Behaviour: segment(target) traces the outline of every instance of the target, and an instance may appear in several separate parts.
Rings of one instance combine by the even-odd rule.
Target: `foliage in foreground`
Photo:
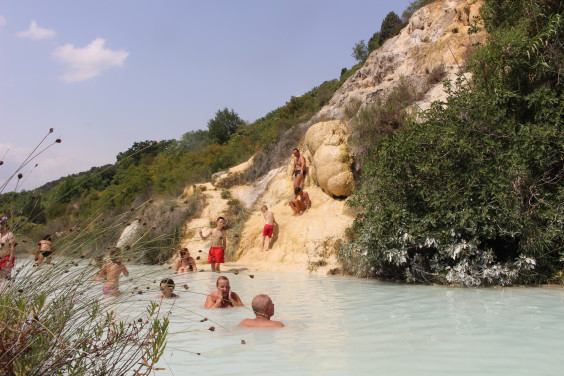
[[[362,186],[355,194],[351,204],[361,211],[351,231],[354,239],[341,249],[341,258],[350,272],[360,275],[414,282],[453,283],[469,286],[500,284],[547,282],[563,270],[564,230],[564,129],[562,124],[564,108],[562,75],[564,64],[562,6],[558,2],[486,1],[482,13],[490,37],[487,45],[478,50],[471,65],[474,78],[470,83],[463,76],[447,85],[450,95],[447,103],[437,103],[426,113],[424,122],[412,124],[396,134],[384,137],[374,150],[370,161],[364,164]]]
[[[99,302],[100,287],[95,288],[90,280],[93,268],[61,263],[57,266],[33,268],[28,265],[13,271],[13,280],[0,282],[0,375],[122,375],[133,370],[139,375],[147,375],[152,373],[165,348],[168,329],[168,318],[159,316],[159,306],[151,302],[144,314],[133,313],[126,317],[117,317],[114,311],[123,299]]]

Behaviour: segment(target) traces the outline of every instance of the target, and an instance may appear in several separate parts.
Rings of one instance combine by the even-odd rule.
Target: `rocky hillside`
[[[353,221],[355,214],[350,212],[345,203],[355,184],[352,168],[354,160],[348,151],[348,116],[352,107],[356,110],[379,100],[385,101],[387,96],[402,79],[423,98],[414,105],[422,109],[428,108],[432,102],[446,97],[441,84],[428,78],[439,67],[447,78],[454,78],[462,67],[474,43],[485,40],[485,32],[469,35],[468,31],[479,11],[480,2],[474,1],[451,0],[437,1],[417,11],[403,30],[370,55],[364,66],[348,79],[328,103],[307,124],[301,125],[308,130],[298,147],[306,158],[309,169],[304,184],[304,190],[308,192],[312,201],[311,211],[295,218],[288,204],[292,197],[291,175],[293,162],[290,149],[287,164],[271,171],[252,185],[230,187],[231,195],[241,200],[252,213],[239,236],[241,241],[234,253],[236,262],[252,269],[273,270],[314,271],[320,273],[331,273],[340,271],[336,256],[339,245]],[[250,161],[215,176],[212,182],[206,185],[207,206],[201,217],[188,223],[182,245],[193,251],[209,249],[209,245],[202,242],[194,229],[207,226],[226,211],[226,199],[221,199],[221,181],[249,167]],[[260,252],[264,220],[260,212],[261,205],[266,205],[273,211],[277,223],[271,251]],[[194,188],[185,190],[186,195],[192,194]]]

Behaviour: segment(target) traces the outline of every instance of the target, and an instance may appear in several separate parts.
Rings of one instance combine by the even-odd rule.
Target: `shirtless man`
[[[234,292],[230,290],[230,286],[228,278],[224,276],[220,276],[216,282],[217,291],[212,293],[208,295],[205,304],[205,309],[225,308],[229,308],[244,305],[241,300],[239,296]]]
[[[175,289],[175,284],[173,280],[171,279],[166,279],[166,278],[161,281],[160,286],[160,290],[163,292],[155,297],[158,298],[177,298],[178,296],[177,294],[173,293],[174,287]]]
[[[306,170],[306,162],[304,157],[302,156],[297,148],[293,148],[293,154],[295,158],[294,161],[294,166],[292,176],[293,184],[294,188],[299,187],[305,176]]]
[[[295,194],[293,200],[289,202],[289,205],[292,209],[294,213],[292,216],[297,216],[301,215],[303,211],[307,212],[311,206],[311,201],[307,192],[303,191],[299,186],[294,189]]]
[[[210,263],[212,267],[212,271],[220,272],[220,263],[224,263],[224,255],[226,247],[226,233],[223,228],[225,224],[225,219],[222,217],[218,217],[216,224],[216,228],[210,230],[207,235],[203,235],[202,229],[199,232],[200,237],[205,241],[211,235],[211,247],[209,251],[208,258],[208,263]]]
[[[36,266],[41,264],[45,261],[46,264],[51,264],[51,260],[54,249],[52,246],[52,239],[50,235],[45,235],[41,241],[37,245],[34,256]]]
[[[94,279],[99,280],[104,280],[103,291],[104,295],[118,296],[122,293],[119,289],[119,278],[122,273],[126,276],[130,276],[126,267],[121,260],[120,256],[121,252],[120,248],[114,247],[109,251],[109,261],[103,266],[98,274]]]
[[[7,217],[2,217],[0,220],[0,279],[10,278],[12,269],[15,263],[15,252],[17,244],[14,234],[8,230]]]
[[[267,250],[269,250],[270,242],[272,238],[275,220],[274,215],[271,211],[269,211],[266,205],[262,205],[261,211],[265,219],[265,224],[263,230],[262,239],[261,252],[265,251],[264,250],[265,240],[268,235],[269,239],[267,245]]]
[[[268,295],[264,294],[259,295],[255,296],[252,302],[252,308],[257,318],[251,319],[245,319],[237,325],[243,327],[248,327],[277,328],[284,327],[283,323],[279,321],[271,320],[270,319],[274,314],[274,305],[272,301]]]
[[[197,272],[197,267],[193,257],[190,256],[190,251],[186,248],[180,249],[180,256],[175,262],[175,266],[174,273],[193,272]]]

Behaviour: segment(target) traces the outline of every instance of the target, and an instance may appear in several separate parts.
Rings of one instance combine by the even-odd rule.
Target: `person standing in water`
[[[105,295],[117,296],[121,294],[119,287],[119,279],[122,272],[125,276],[129,276],[129,273],[125,265],[121,259],[121,250],[117,247],[113,247],[109,253],[109,261],[103,266],[98,274],[94,279],[99,280],[104,280],[103,293]]]
[[[45,235],[41,241],[37,245],[34,256],[35,261],[35,265],[40,265],[45,261],[46,264],[51,264],[51,260],[54,249],[52,246],[52,240],[51,235]]]
[[[302,156],[297,148],[293,149],[294,160],[294,164],[292,176],[293,184],[294,188],[299,187],[305,176],[306,170],[306,159]]]
[[[199,232],[200,237],[204,240],[211,236],[211,247],[209,251],[208,258],[208,263],[210,263],[213,271],[220,272],[220,264],[225,262],[224,257],[226,246],[226,232],[223,228],[225,225],[225,221],[224,217],[218,217],[216,223],[216,227],[209,231],[207,235],[203,234],[202,229]]]
[[[265,251],[264,250],[265,241],[266,237],[270,238],[267,244],[267,250],[269,250],[270,244],[272,238],[274,227],[275,220],[274,215],[271,211],[269,211],[266,205],[262,205],[261,211],[265,219],[265,224],[263,230],[262,239],[261,252]]]
[[[205,309],[226,308],[230,308],[244,305],[241,300],[239,296],[234,292],[230,290],[230,286],[228,278],[224,276],[220,276],[216,282],[217,291],[212,293],[207,296],[205,304]]]
[[[15,263],[15,252],[17,244],[14,234],[8,230],[7,216],[0,219],[0,279],[10,278],[12,269]]]
[[[260,294],[255,296],[252,302],[252,308],[257,318],[251,319],[245,319],[238,324],[238,326],[245,327],[279,328],[285,326],[282,322],[269,319],[274,315],[274,305],[271,299],[268,295],[264,294]]]

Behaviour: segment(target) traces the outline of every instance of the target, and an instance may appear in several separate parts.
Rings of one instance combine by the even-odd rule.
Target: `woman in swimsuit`
[[[54,251],[52,244],[52,239],[49,234],[44,236],[42,240],[37,245],[34,257],[35,259],[35,265],[40,265],[45,261],[46,264],[50,264],[52,255]]]
[[[220,276],[216,282],[217,291],[212,293],[208,295],[205,304],[205,309],[226,308],[230,308],[244,305],[241,300],[239,296],[234,292],[230,290],[230,286],[228,278],[224,276]]]
[[[192,271],[197,272],[197,267],[194,258],[190,256],[190,251],[186,248],[182,248],[179,253],[179,258],[175,262],[175,273],[191,272]]]

